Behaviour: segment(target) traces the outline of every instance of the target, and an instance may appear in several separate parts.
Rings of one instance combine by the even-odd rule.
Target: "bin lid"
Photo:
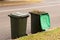
[[[41,25],[42,29],[45,30],[50,28],[50,19],[49,14],[43,14],[45,15],[40,15]]]
[[[12,13],[9,15],[7,16],[14,17],[28,17],[29,15],[30,14],[26,13],[14,12],[16,13]]]

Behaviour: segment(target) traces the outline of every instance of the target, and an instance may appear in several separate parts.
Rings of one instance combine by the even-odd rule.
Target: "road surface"
[[[59,27],[60,25],[59,21],[60,23],[60,1],[52,2],[54,1],[46,3],[47,1],[44,3],[39,3],[30,5],[22,6],[10,6],[0,7],[0,40],[9,40],[11,37],[11,33],[10,22],[10,18],[8,16],[9,14],[15,12],[28,13],[30,11],[32,11],[32,9],[35,9],[47,12],[49,13],[51,20],[51,27]],[[28,29],[30,29],[30,23],[29,23],[27,31],[28,30],[28,34],[29,32],[30,34],[30,30],[29,31]],[[29,18],[28,22],[30,20]]]

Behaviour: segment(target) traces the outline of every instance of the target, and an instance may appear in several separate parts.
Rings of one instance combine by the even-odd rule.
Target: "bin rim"
[[[16,12],[17,13],[12,13],[9,15],[7,16],[18,18],[28,17],[30,15],[28,13],[24,13]]]

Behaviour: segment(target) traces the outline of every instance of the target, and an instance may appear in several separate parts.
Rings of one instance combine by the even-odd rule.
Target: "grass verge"
[[[32,35],[22,37],[15,40],[60,40],[60,28],[57,28],[57,29],[49,31],[41,32],[34,34],[30,34]]]

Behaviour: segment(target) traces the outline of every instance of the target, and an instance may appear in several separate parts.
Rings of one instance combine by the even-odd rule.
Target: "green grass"
[[[22,37],[15,40],[60,40],[60,28],[57,28],[57,29],[50,31],[41,32],[34,34],[30,34],[32,35]]]

